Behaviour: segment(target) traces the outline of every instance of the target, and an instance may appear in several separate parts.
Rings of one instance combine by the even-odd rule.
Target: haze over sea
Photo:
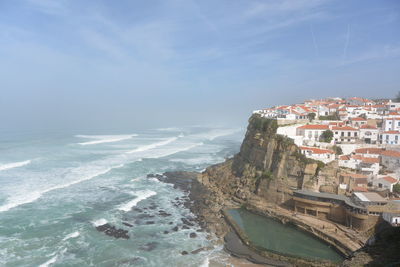
[[[226,129],[195,126],[191,127],[156,129],[117,134],[78,133],[74,134],[55,133],[41,136],[26,133],[15,136],[9,135],[2,137],[0,160],[0,266],[122,266],[126,265],[145,266],[195,266],[206,265],[209,259],[224,260],[224,254],[219,247],[209,251],[182,256],[182,250],[192,251],[211,244],[204,233],[198,231],[198,238],[190,238],[188,234],[200,228],[197,224],[189,229],[164,234],[163,231],[170,231],[182,217],[191,217],[190,211],[182,205],[174,206],[175,197],[184,198],[184,192],[154,178],[146,178],[147,174],[178,170],[201,171],[208,165],[222,161],[237,152],[243,135],[243,129]],[[96,226],[108,223],[128,231],[129,239],[116,239],[96,230]],[[132,208],[142,209],[151,206],[158,206],[154,209],[145,209],[147,218],[138,216],[138,212]],[[158,215],[159,209],[173,215],[165,218]],[[125,226],[121,222],[127,222],[134,227]],[[145,223],[154,220],[154,225]]]

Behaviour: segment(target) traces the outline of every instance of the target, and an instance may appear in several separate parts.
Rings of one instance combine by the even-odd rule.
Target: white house
[[[383,120],[382,127],[384,131],[399,131],[400,129],[400,118],[386,118]]]
[[[399,151],[391,150],[386,150],[381,152],[381,164],[385,166],[389,171],[395,171],[399,169],[400,167],[400,153]]]
[[[352,127],[358,128],[362,126],[362,125],[366,125],[367,123],[367,119],[365,119],[361,117],[353,117],[355,118],[351,118],[350,117],[349,122]]]
[[[341,168],[342,167],[354,169],[356,169],[358,164],[358,161],[349,155],[342,155],[339,157],[338,164]]]
[[[328,163],[334,160],[335,160],[335,152],[331,150],[326,149],[322,149],[313,147],[308,147],[300,146],[301,153],[307,157],[324,162],[324,163]]]
[[[379,137],[379,143],[382,144],[390,144],[395,145],[400,144],[400,131],[392,130],[390,131],[386,131],[380,134]]]
[[[335,142],[340,143],[352,143],[357,142],[355,141],[359,139],[359,130],[355,128],[349,126],[345,126],[341,127],[334,126],[333,125],[332,130],[334,134],[334,138]]]
[[[327,125],[314,125],[308,124],[310,125],[305,125],[298,127],[296,131],[297,131],[296,134],[300,136],[303,136],[303,139],[306,140],[318,141],[319,140],[321,135],[324,131],[329,130],[329,126]]]
[[[387,189],[391,192],[393,192],[393,186],[398,183],[398,180],[390,176],[386,176],[378,179],[373,180],[373,185],[379,188],[386,189]]]
[[[391,110],[396,110],[400,108],[400,102],[393,102],[390,100],[387,104],[387,105],[390,111]]]
[[[360,139],[364,141],[364,143],[371,144],[376,144],[378,140],[378,134],[379,132],[378,127],[366,124],[364,125],[362,125],[359,129],[360,135]]]

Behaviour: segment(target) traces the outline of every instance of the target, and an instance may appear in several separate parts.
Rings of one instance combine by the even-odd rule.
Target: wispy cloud
[[[64,14],[66,10],[64,0],[27,0],[30,5],[34,8],[44,13],[52,15],[57,15]]]

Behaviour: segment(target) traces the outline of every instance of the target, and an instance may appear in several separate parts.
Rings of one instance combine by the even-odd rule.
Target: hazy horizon
[[[295,1],[182,1],[178,0],[160,1],[82,1],[20,0],[22,1],[0,1],[0,91],[0,107],[1,131],[13,132],[30,130],[47,131],[60,129],[71,130],[108,129],[115,132],[171,126],[210,125],[233,127],[245,127],[252,110],[274,105],[295,103],[310,98],[358,96],[376,98],[392,98],[399,92],[400,76],[400,3],[394,0],[376,1],[303,0]]]

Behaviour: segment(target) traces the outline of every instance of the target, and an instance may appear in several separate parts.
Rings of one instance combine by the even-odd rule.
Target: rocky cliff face
[[[270,203],[283,204],[290,204],[290,195],[294,189],[317,189],[321,183],[326,184],[334,183],[330,177],[338,175],[336,170],[330,166],[326,166],[320,162],[305,158],[300,152],[299,148],[294,144],[292,140],[283,136],[275,134],[278,126],[275,120],[262,118],[254,114],[250,119],[246,134],[239,153],[229,160],[221,164],[209,167],[199,178],[200,182],[213,191],[222,195],[229,195],[239,202],[246,202],[253,194],[261,197]]]

